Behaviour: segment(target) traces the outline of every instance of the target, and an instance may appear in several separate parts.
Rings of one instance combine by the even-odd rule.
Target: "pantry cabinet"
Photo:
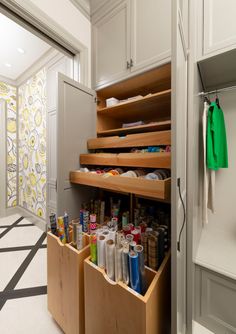
[[[210,54],[220,53],[225,51],[227,49],[232,48],[236,46],[236,23],[235,19],[236,3],[234,0],[229,0],[226,2],[219,0],[204,0],[203,3],[203,17],[204,35],[203,56]]]
[[[153,5],[144,7],[144,1],[125,0],[106,11],[101,9],[100,16],[96,15],[93,28],[95,69],[95,84],[98,89],[96,93],[63,75],[59,75],[58,92],[57,183],[57,214],[61,215],[66,208],[71,218],[77,217],[82,203],[93,197],[92,192],[101,189],[129,195],[132,202],[135,197],[164,202],[167,206],[171,205],[171,283],[163,291],[166,302],[171,291],[171,322],[160,316],[163,306],[160,292],[153,296],[154,308],[147,312],[144,307],[149,307],[147,303],[152,289],[142,298],[133,293],[122,290],[117,285],[117,291],[124,291],[130,305],[138,299],[141,308],[129,307],[130,311],[135,309],[134,319],[136,317],[142,333],[170,334],[170,327],[172,334],[187,332],[187,302],[188,298],[186,288],[187,265],[186,228],[187,184],[187,165],[188,79],[188,16],[187,1],[175,2],[172,8],[172,41],[172,63],[166,61],[169,55],[171,30],[170,25],[170,4],[166,6],[166,1],[149,1]],[[117,174],[105,175],[94,173],[94,169],[113,165],[125,168],[162,168],[171,169],[171,177],[163,180],[150,180],[139,177],[128,177],[124,178]],[[88,282],[93,281],[97,276],[103,285],[101,306],[107,301],[103,296],[114,287],[107,284],[103,274],[98,272],[87,259],[85,265]],[[171,145],[171,151],[164,155],[158,154],[154,157],[150,152],[133,153],[131,148],[136,148]],[[92,334],[94,330],[88,316],[92,312],[91,305],[92,296],[90,289],[86,288],[85,298],[90,304],[86,308],[87,326]],[[122,328],[122,332],[127,332],[127,320],[121,311],[121,320],[117,321],[111,312],[116,328]],[[120,101],[117,105],[107,106],[105,101],[114,96]],[[159,318],[159,323],[153,326],[153,332],[147,327]],[[78,169],[82,166],[90,168],[91,172]],[[169,328],[156,330],[156,327],[165,325]],[[141,328],[146,323],[146,315],[151,318],[147,321],[148,326]],[[170,306],[165,316],[170,316]],[[156,277],[156,284],[158,280],[158,271]],[[124,127],[124,122],[130,126]],[[168,27],[165,32],[165,23]],[[95,313],[100,309],[96,307]],[[101,320],[102,330],[104,325]]]
[[[92,21],[93,25],[93,81],[96,88],[113,83],[122,79],[126,79],[134,73],[140,72],[169,61],[170,59],[171,23],[171,1],[159,0],[149,0],[148,4],[141,0],[126,0],[120,2],[113,7],[107,8],[107,4],[101,7],[99,12]]]

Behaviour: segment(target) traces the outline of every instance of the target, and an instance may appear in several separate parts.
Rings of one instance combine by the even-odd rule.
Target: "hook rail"
[[[216,89],[208,92],[201,92],[197,95],[199,96],[203,96],[203,97],[208,95],[209,94],[215,94],[217,93],[229,91],[236,90],[236,85],[235,85],[233,86],[232,86],[220,89]]]

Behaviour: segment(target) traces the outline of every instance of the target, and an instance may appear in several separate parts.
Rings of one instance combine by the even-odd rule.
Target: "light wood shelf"
[[[107,333],[118,334],[122,333],[139,334],[162,334],[170,332],[170,252],[168,252],[162,264],[157,272],[146,267],[146,281],[148,288],[144,296],[137,293],[122,282],[117,283],[110,280],[107,276],[104,270],[95,265],[87,258],[84,265],[85,275],[85,303],[86,325],[85,323],[86,334],[102,334]],[[94,321],[91,321],[91,313],[93,316]],[[107,317],[109,313],[109,322]]]
[[[168,131],[163,131],[143,133],[133,134],[129,134],[125,136],[114,136],[108,137],[92,138],[88,140],[87,145],[88,149],[94,149],[117,148],[140,147],[154,146],[165,145],[171,145],[171,130],[166,130]]]
[[[126,128],[119,128],[108,130],[101,131],[97,132],[97,135],[100,136],[104,136],[119,135],[132,133],[149,132],[158,131],[169,130],[171,127],[171,121],[169,120],[165,121],[157,122],[153,122],[149,124],[145,124],[143,125]]]
[[[112,97],[115,97],[119,99],[123,99],[141,94],[144,95],[151,93],[155,93],[158,92],[163,91],[171,87],[171,62],[140,74],[132,77],[127,80],[116,83],[108,86],[104,88],[97,91],[98,98],[101,106],[104,101],[104,108],[105,106],[105,99]]]
[[[84,259],[88,257],[90,253],[89,238],[87,235],[83,235],[83,242],[85,246],[82,250],[77,250],[69,244],[62,244],[59,238],[48,231],[47,238],[47,269],[48,309],[53,317],[66,334],[85,334],[84,301]]]
[[[104,133],[104,131],[114,130],[119,129],[129,129],[127,128],[123,128],[123,123],[131,123],[139,121],[143,121],[144,125],[150,123],[157,123],[162,122],[169,121],[171,117],[171,91],[169,88],[168,90],[161,92],[156,93],[120,104],[110,107],[99,109],[97,112],[97,133]]]
[[[85,173],[78,171],[71,171],[70,174],[70,182],[72,183],[91,186],[109,190],[113,190],[119,192],[124,192],[131,193],[152,198],[155,198],[169,202],[170,201],[171,185],[171,179],[169,178],[162,180],[149,180],[142,178],[135,178],[116,176],[105,176],[92,173]]]
[[[141,167],[148,168],[171,168],[171,152],[161,152],[151,153],[147,152],[145,153],[117,153],[119,154],[111,153],[105,153],[83,154],[80,155],[80,164],[84,165],[113,166]]]
[[[140,116],[143,116],[143,112],[148,108],[149,110],[155,107],[156,111],[165,109],[166,106],[170,106],[171,93],[171,89],[163,91],[148,95],[143,97],[139,97],[135,99],[129,100],[127,102],[119,103],[113,106],[109,107],[101,108],[97,110],[98,115],[102,115],[111,116],[114,118],[122,118],[128,119],[134,116],[137,118]]]

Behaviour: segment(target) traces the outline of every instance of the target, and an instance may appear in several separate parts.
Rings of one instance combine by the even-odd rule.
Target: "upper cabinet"
[[[127,0],[123,1],[115,1],[112,8],[110,2],[104,4],[92,19],[93,25],[93,80],[95,88],[99,88],[105,85],[110,84],[128,77],[134,72],[138,73],[169,61],[170,59],[171,35],[171,0],[150,0],[146,1],[140,0]]]
[[[99,19],[93,27],[93,55],[94,80],[96,86],[101,86],[111,81],[112,82],[118,80],[126,75],[129,64],[130,58],[130,1],[126,0],[117,6]]]
[[[150,0],[146,1],[140,0],[133,0],[131,8],[131,71],[135,71],[144,68],[151,66],[149,65],[157,64],[170,57],[171,31],[171,19],[170,15],[171,11],[171,0]]]
[[[203,56],[215,54],[223,52],[231,48],[236,47],[236,22],[235,18],[236,8],[236,0],[229,0],[225,1],[219,0],[204,0],[203,5],[203,10],[204,14],[203,17],[204,35]]]

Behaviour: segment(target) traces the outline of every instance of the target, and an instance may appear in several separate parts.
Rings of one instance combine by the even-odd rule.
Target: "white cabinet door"
[[[154,64],[160,63],[169,58],[171,53],[171,0],[149,0],[145,1],[141,0],[132,0],[132,4],[131,15],[132,19],[131,38],[131,58],[133,62],[133,66],[131,67],[131,71],[134,71],[151,66]]]
[[[94,78],[95,86],[98,87],[111,82],[118,80],[126,75],[128,71],[127,66],[127,62],[130,61],[130,0],[125,0],[111,11],[97,21],[93,28],[94,58]]]
[[[46,73],[47,77],[46,81],[47,99],[47,217],[49,217],[50,213],[56,213],[57,209],[57,192],[56,190],[57,184],[57,130],[57,76],[58,72],[65,74],[72,77],[73,75],[73,69],[72,62],[73,60],[64,56],[58,55],[49,62],[46,67]]]
[[[66,210],[71,219],[78,217],[81,206],[81,204],[93,196],[93,190],[88,187],[74,185],[70,183],[69,178],[70,171],[77,170],[80,166],[79,156],[83,153],[87,153],[87,141],[89,137],[96,137],[96,95],[94,91],[59,73],[58,78],[58,104],[57,127],[57,215],[63,215]]]
[[[172,136],[171,140],[172,144],[172,164],[171,168],[172,172],[171,206],[172,224],[171,236],[172,266],[172,290],[171,294],[172,298],[172,334],[186,334],[186,278],[187,274],[186,269],[186,216],[187,160],[187,115],[188,69],[187,42],[185,38],[184,30],[179,1],[173,1],[172,14],[172,98],[172,109],[171,113],[172,117]]]
[[[225,1],[219,0],[204,0],[204,16],[203,20],[204,30],[204,55],[212,53],[217,53],[221,51],[219,50],[225,51],[226,48],[232,48],[236,43],[236,22],[235,18],[236,8],[236,0],[229,0]]]

